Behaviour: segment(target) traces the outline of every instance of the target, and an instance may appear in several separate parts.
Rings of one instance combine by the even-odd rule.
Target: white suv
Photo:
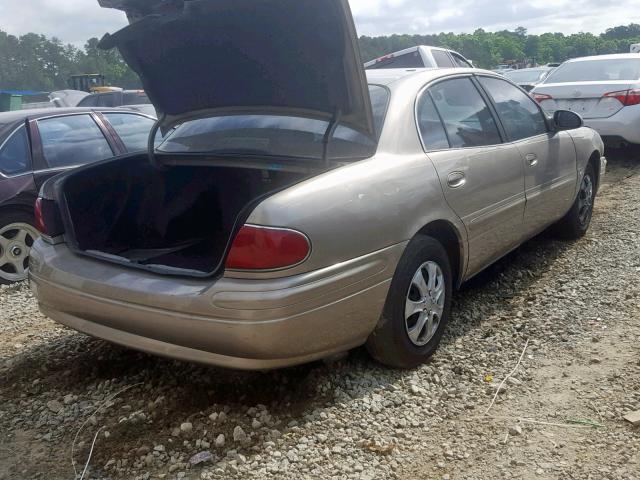
[[[442,48],[422,45],[395,52],[370,61],[365,64],[365,69],[369,70],[374,69],[415,68],[474,68],[472,62],[459,53],[454,51]]]

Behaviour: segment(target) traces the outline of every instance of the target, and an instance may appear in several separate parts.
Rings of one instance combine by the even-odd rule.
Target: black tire
[[[419,234],[409,244],[399,263],[393,278],[381,319],[368,340],[366,346],[371,356],[381,363],[392,367],[408,369],[416,367],[426,362],[436,351],[447,325],[450,315],[453,287],[450,260],[443,246],[434,238]],[[444,304],[442,314],[437,325],[437,329],[426,345],[418,345],[411,340],[405,312],[406,303],[410,296],[414,278],[422,266],[431,261],[439,266],[444,280]]]
[[[587,232],[590,226],[597,192],[597,181],[594,168],[590,162],[587,166],[579,187],[579,191],[575,201],[570,210],[556,225],[555,229],[560,237],[569,240],[576,240],[582,238]],[[588,194],[584,190],[586,184],[590,185],[591,191],[590,199],[584,197]],[[585,205],[585,199],[589,205]]]
[[[18,209],[8,212],[0,212],[0,232],[2,232],[4,228],[12,224],[20,223],[30,225],[35,231],[35,220],[33,214],[28,213],[24,210],[19,210]],[[0,284],[9,284],[16,283],[16,280],[7,279],[9,272],[2,270],[4,266],[0,264]],[[2,248],[0,245],[0,260],[2,257]],[[32,245],[31,241],[28,242],[28,248]]]

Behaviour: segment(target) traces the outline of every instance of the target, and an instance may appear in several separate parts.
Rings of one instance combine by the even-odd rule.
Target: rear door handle
[[[448,175],[447,185],[451,188],[460,188],[466,184],[466,178],[464,172],[453,172]]]
[[[525,158],[526,158],[527,162],[533,167],[537,165],[538,163],[538,158],[536,154],[530,153],[531,154],[527,154]]]

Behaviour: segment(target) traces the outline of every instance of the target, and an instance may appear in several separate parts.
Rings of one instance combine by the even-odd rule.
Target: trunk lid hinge
[[[328,163],[328,149],[330,142],[333,137],[341,119],[342,113],[340,109],[336,109],[334,113],[332,118],[329,123],[323,139],[323,147],[322,160],[325,167]]]

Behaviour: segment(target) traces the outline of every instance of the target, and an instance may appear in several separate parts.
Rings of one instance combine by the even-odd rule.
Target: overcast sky
[[[624,2],[609,0],[517,0],[512,2],[500,0],[350,0],[355,16],[359,34],[371,36],[398,33],[472,32],[479,27],[488,30],[515,29],[518,25],[527,28],[531,33],[556,32],[572,33],[582,31],[600,33],[609,27],[631,23],[640,23],[640,8],[630,8],[631,0]],[[63,41],[81,46],[90,37],[101,37],[104,33],[118,29],[126,24],[124,14],[118,11],[99,8],[96,0],[0,0],[0,29],[16,35],[32,32],[58,37]]]

